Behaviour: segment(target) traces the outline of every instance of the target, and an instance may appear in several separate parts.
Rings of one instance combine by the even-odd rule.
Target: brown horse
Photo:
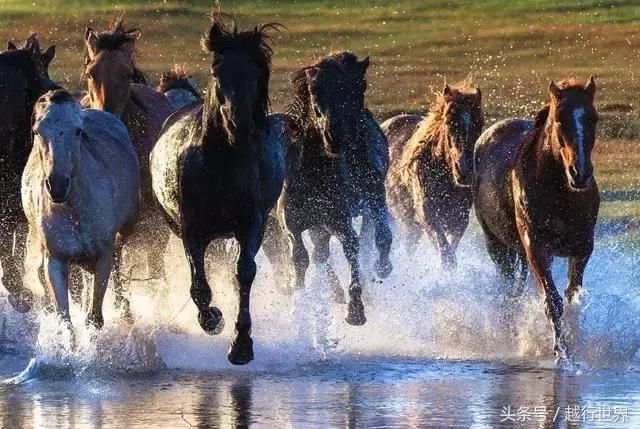
[[[88,107],[107,111],[122,119],[129,132],[139,158],[140,170],[142,205],[141,221],[131,242],[134,247],[141,246],[146,250],[150,273],[153,278],[164,278],[162,260],[169,234],[169,230],[154,199],[149,168],[149,157],[165,120],[174,110],[164,95],[147,86],[145,76],[136,66],[134,61],[135,43],[142,33],[137,29],[126,29],[122,16],[117,16],[107,31],[99,32],[87,28],[85,36],[86,53],[84,71],[88,87],[88,97],[82,102]]]
[[[475,150],[474,204],[477,216],[484,231],[488,252],[503,272],[512,276],[518,259],[526,258],[537,284],[544,291],[545,311],[552,324],[555,342],[554,351],[559,360],[566,359],[567,353],[562,327],[563,301],[553,282],[550,267],[553,256],[569,257],[569,285],[565,292],[568,303],[572,302],[582,285],[584,271],[593,249],[595,227],[599,206],[599,195],[590,157],[595,142],[597,114],[593,104],[596,86],[592,76],[585,85],[573,79],[556,84],[552,81],[549,87],[550,103],[536,115],[535,121],[512,119],[495,124],[480,137]]]
[[[472,202],[471,187],[473,147],[482,130],[484,123],[480,91],[472,82],[470,78],[452,87],[445,85],[443,92],[439,93],[426,118],[415,115],[400,115],[386,121],[381,125],[389,141],[391,156],[391,165],[387,183],[387,195],[393,216],[404,227],[410,252],[414,252],[421,230],[425,231],[440,253],[443,267],[451,268],[456,264],[455,253],[460,240],[467,226]]]

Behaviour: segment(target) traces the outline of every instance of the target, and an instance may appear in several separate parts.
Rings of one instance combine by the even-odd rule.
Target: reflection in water
[[[205,428],[291,425],[295,427],[532,427],[540,428],[623,427],[640,424],[640,374],[605,372],[584,375],[554,370],[478,362],[424,362],[402,359],[350,359],[331,364],[323,363],[296,368],[282,374],[229,372],[194,373],[167,371],[151,376],[127,378],[76,378],[35,380],[24,385],[0,387],[0,427],[89,427],[98,428],[121,427],[201,427]],[[567,407],[589,407],[603,404],[626,406],[629,422],[617,425],[612,420],[571,422],[565,415]],[[517,410],[528,409],[524,422],[505,419],[505,407],[510,407],[515,416]]]

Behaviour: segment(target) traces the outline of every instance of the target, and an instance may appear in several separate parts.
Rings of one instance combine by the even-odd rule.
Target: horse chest
[[[41,227],[44,241],[49,252],[53,254],[61,255],[69,259],[81,260],[97,258],[101,252],[103,241],[99,237],[108,235],[107,231],[103,231],[98,218],[94,219],[90,219],[65,207],[52,209],[48,215],[41,217]]]

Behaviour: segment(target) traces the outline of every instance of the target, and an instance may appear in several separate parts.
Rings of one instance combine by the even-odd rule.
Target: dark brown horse
[[[32,33],[19,47],[10,41],[7,44],[7,51],[22,49],[29,50],[32,56],[32,60],[37,67],[40,75],[49,78],[49,74],[48,69],[51,62],[55,56],[55,45],[50,46],[47,50],[43,52],[40,47],[39,41],[36,33]]]
[[[332,235],[339,239],[351,269],[350,298],[346,322],[353,325],[363,325],[366,321],[361,297],[362,283],[359,259],[359,239],[352,225],[352,218],[361,214],[369,216],[375,232],[379,255],[377,270],[380,277],[386,277],[391,271],[389,252],[392,238],[388,223],[388,214],[384,189],[384,183],[388,166],[388,148],[386,139],[372,115],[365,106],[366,74],[370,59],[359,60],[352,52],[340,52],[328,56],[296,73],[293,79],[295,98],[286,116],[290,125],[290,143],[287,149],[287,178],[284,192],[279,201],[277,217],[292,241],[281,247],[274,246],[278,228],[270,228],[269,240],[265,241],[265,251],[272,261],[287,248],[292,255],[297,287],[303,287],[309,259],[302,237],[303,232],[309,230],[313,241],[315,262],[325,264],[335,296],[344,300],[342,289],[333,270],[328,264],[330,239]]]
[[[516,263],[525,257],[539,287],[544,292],[545,312],[553,327],[555,344],[554,351],[559,360],[566,359],[567,353],[562,327],[563,301],[553,281],[550,266],[554,256],[569,258],[569,285],[565,292],[566,299],[571,303],[582,286],[584,271],[593,249],[595,227],[599,206],[599,192],[593,173],[591,154],[595,143],[597,114],[593,104],[596,86],[592,76],[586,85],[572,79],[557,84],[552,81],[549,87],[550,103],[538,113],[534,121],[515,119],[499,122],[483,133],[476,146],[475,155],[474,203],[478,219],[484,231],[488,252],[503,273],[513,276]]]
[[[153,196],[149,166],[149,156],[159,136],[163,123],[174,110],[166,97],[147,85],[146,77],[135,64],[136,40],[142,35],[138,29],[126,29],[122,15],[115,18],[107,31],[99,32],[87,28],[85,35],[85,59],[84,74],[87,81],[88,95],[82,103],[87,107],[107,111],[117,116],[125,123],[139,158],[142,202],[142,211],[139,224],[128,245],[137,248],[146,253],[151,278],[164,278],[163,257],[170,232]]]
[[[283,133],[282,126],[267,116],[269,105],[268,93],[272,51],[267,31],[278,27],[273,24],[266,24],[249,31],[239,31],[234,23],[232,28],[222,23],[220,15],[214,15],[213,23],[202,44],[207,51],[212,53],[211,78],[204,103],[185,107],[169,118],[151,156],[151,167],[154,191],[174,232],[181,237],[191,269],[191,296],[198,309],[198,320],[204,331],[211,334],[219,333],[224,325],[221,311],[216,307],[209,307],[213,296],[205,274],[205,250],[214,239],[235,237],[241,250],[236,265],[236,276],[239,286],[239,308],[235,326],[236,334],[227,358],[234,364],[245,364],[253,359],[253,342],[251,336],[250,293],[256,273],[255,257],[260,248],[268,216],[282,190],[285,172]]]
[[[2,144],[0,151],[0,261],[2,265],[2,283],[9,293],[9,301],[16,311],[27,312],[32,308],[33,295],[31,291],[23,286],[23,270],[27,225],[22,208],[20,189],[22,173],[32,146],[31,119],[34,106],[38,98],[47,91],[58,87],[42,71],[42,63],[36,60],[41,52],[35,38],[31,37],[24,46],[19,49],[12,45],[7,52],[0,53],[0,130],[0,140]]]
[[[482,108],[481,91],[469,79],[452,87],[445,85],[443,92],[439,93],[427,116],[405,115],[396,116],[384,122],[382,127],[389,141],[391,156],[391,165],[387,183],[387,196],[393,216],[405,231],[405,240],[411,253],[414,249],[424,230],[439,252],[443,267],[450,268],[456,265],[455,252],[467,226],[472,200],[470,184],[473,172],[472,162],[474,145],[482,130],[484,123]]]

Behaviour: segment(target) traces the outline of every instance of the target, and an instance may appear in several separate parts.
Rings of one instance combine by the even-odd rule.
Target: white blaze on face
[[[573,112],[573,116],[575,124],[576,134],[576,140],[578,163],[580,172],[584,172],[586,161],[585,157],[584,142],[584,137],[583,118],[586,110],[582,107],[577,107]]]

